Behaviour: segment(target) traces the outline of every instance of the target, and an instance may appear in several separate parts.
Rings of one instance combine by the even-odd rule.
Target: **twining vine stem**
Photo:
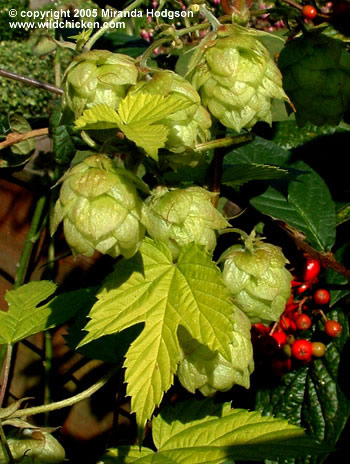
[[[111,369],[101,378],[94,384],[86,390],[71,397],[60,401],[45,405],[38,406],[30,408],[22,409],[16,411],[11,415],[11,419],[14,418],[20,418],[53,411],[56,410],[71,406],[83,400],[88,398],[104,386],[114,374],[118,371],[120,367],[118,366]]]
[[[25,140],[37,137],[44,136],[49,134],[49,129],[47,128],[42,128],[23,133],[10,133],[3,142],[0,142],[0,150]]]
[[[83,49],[84,53],[85,52],[89,51],[99,38],[103,36],[109,29],[112,25],[120,21],[124,17],[120,16],[116,16],[111,19],[108,23],[106,27],[103,27],[98,30],[86,43]],[[144,0],[135,0],[135,1],[123,10],[123,12],[126,12],[131,11],[142,5],[142,4]]]
[[[2,407],[5,395],[9,377],[11,361],[12,356],[13,346],[12,344],[8,344],[7,347],[5,360],[3,365],[3,369],[2,382],[0,392],[0,408]]]

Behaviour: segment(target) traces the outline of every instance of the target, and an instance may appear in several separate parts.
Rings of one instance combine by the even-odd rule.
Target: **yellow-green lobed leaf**
[[[52,282],[43,280],[39,282],[31,282],[20,287],[15,290],[11,290],[6,293],[5,298],[9,305],[8,312],[0,311],[0,344],[13,344],[34,334],[51,328],[64,322],[69,319],[91,299],[95,290],[94,288],[84,289],[62,294],[51,299],[48,303],[38,306],[41,303],[48,299],[56,290],[56,285]]]
[[[222,281],[220,271],[202,247],[192,243],[183,247],[177,262],[173,263],[169,249],[163,244],[146,239],[140,249],[140,254],[129,260],[118,263],[114,271],[107,279],[97,297],[99,301],[95,304],[90,313],[90,320],[85,329],[89,332],[80,345],[85,344],[104,335],[115,333],[140,322],[144,322],[145,326],[139,337],[134,341],[127,352],[125,364],[126,370],[127,393],[132,397],[132,409],[137,415],[137,422],[142,427],[151,416],[155,407],[160,403],[164,392],[168,390],[172,383],[180,357],[180,349],[176,331],[180,325],[186,328],[193,338],[229,359],[230,353],[230,335],[233,329],[232,306],[228,293]]]

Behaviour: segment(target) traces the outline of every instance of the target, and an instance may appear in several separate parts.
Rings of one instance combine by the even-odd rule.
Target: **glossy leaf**
[[[241,164],[231,165],[223,171],[222,183],[228,186],[239,186],[253,180],[259,180],[278,179],[288,176],[288,170],[275,166],[260,164],[253,163],[251,164]]]
[[[283,167],[287,166],[291,155],[291,153],[273,142],[260,137],[256,137],[252,142],[235,149],[225,155],[224,161],[224,165],[237,164],[249,164],[253,163],[274,165]]]
[[[331,249],[335,240],[335,205],[332,199],[327,186],[320,176],[303,162],[298,162],[293,165],[295,168],[307,171],[307,173],[299,176],[298,179],[290,182],[287,195],[271,187],[262,195],[252,199],[251,204],[261,212],[270,216],[276,219],[282,220],[292,227],[304,234],[311,245],[320,251],[325,251]]]
[[[131,259],[119,262],[114,271],[106,280],[97,297],[99,301],[94,306],[89,315],[91,319],[85,328],[89,332],[81,343],[83,345],[106,335],[118,332],[141,322],[145,322],[145,328],[127,351],[125,364],[126,370],[127,394],[132,397],[132,409],[137,415],[137,422],[142,427],[151,416],[155,407],[160,403],[164,392],[168,390],[172,383],[180,357],[180,349],[177,337],[177,329],[180,324],[186,328],[193,338],[206,345],[212,350],[216,350],[226,358],[230,356],[230,334],[233,330],[232,309],[227,290],[222,281],[220,271],[203,248],[192,243],[182,248],[177,263],[173,264],[170,252],[165,245],[146,239],[140,249],[140,253]]]

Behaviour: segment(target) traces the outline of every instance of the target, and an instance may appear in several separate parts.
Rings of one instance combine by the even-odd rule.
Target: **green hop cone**
[[[172,95],[183,98],[184,102],[190,103],[190,106],[180,110],[160,121],[163,124],[169,129],[167,140],[164,148],[174,154],[167,156],[168,163],[175,168],[185,165],[195,166],[202,155],[197,155],[192,151],[196,144],[207,142],[210,138],[211,117],[209,113],[201,104],[200,96],[191,84],[182,77],[171,71],[160,71],[153,74],[151,79],[147,80],[142,80],[128,91],[134,94],[141,93],[147,93],[166,97]]]
[[[291,293],[291,284],[292,276],[285,266],[288,262],[279,247],[256,239],[254,232],[245,240],[245,244],[234,245],[224,252],[219,261],[224,263],[222,277],[235,302],[249,318],[252,323],[268,323],[278,320],[283,311]]]
[[[146,227],[147,231],[152,238],[166,243],[172,253],[173,257],[177,258],[182,246],[193,241],[200,245],[204,245],[207,251],[212,252],[216,245],[216,231],[229,226],[229,224],[217,209],[212,205],[211,200],[216,194],[208,191],[203,188],[194,186],[183,189],[179,189],[169,190],[165,187],[159,187],[154,190],[151,196],[146,199],[143,211],[143,223]]]
[[[122,255],[127,258],[135,254],[144,236],[145,228],[141,223],[142,199],[137,195],[136,187],[143,187],[141,181],[130,172],[125,169],[115,167],[114,163],[105,155],[92,155],[66,172],[62,179],[63,183],[60,192],[59,198],[56,203],[51,221],[51,236],[55,232],[59,223],[63,220],[65,238],[72,250],[74,255],[81,254],[91,257],[95,250],[115,257]]]
[[[250,375],[254,369],[253,352],[250,331],[251,325],[249,320],[245,314],[234,306],[234,312],[233,317],[235,322],[230,347],[231,357],[228,361],[216,352],[212,352],[207,346],[201,344],[190,336],[190,335],[184,328],[180,326],[178,333],[179,340],[182,352],[182,359],[179,363],[177,373],[179,380],[184,387],[193,394],[197,388],[204,396],[211,396],[217,391],[227,391],[232,388],[235,384],[240,385],[248,389],[250,385]]]
[[[255,36],[260,33],[252,29],[248,29],[238,25],[224,25],[215,33],[208,34],[199,50],[193,57],[190,67],[191,71],[189,77],[194,86],[200,93],[203,105],[225,126],[240,132],[242,128],[250,129],[257,121],[265,121],[272,124],[271,105],[273,98],[289,100],[282,87],[282,80],[280,72],[265,47]]]
[[[62,110],[70,109],[74,114],[75,118],[79,117],[85,109],[89,108],[97,104],[105,104],[116,110],[121,99],[125,97],[128,88],[137,81],[138,73],[134,59],[126,55],[110,52],[106,50],[93,50],[77,56],[66,70],[63,81],[64,93],[62,99]]]
[[[321,125],[325,124],[336,125],[341,121],[345,112],[350,109],[350,54],[346,51],[344,43],[340,40],[332,38],[314,31],[288,42],[279,55],[278,64],[283,76],[283,84],[286,92],[295,106],[296,112],[296,119],[299,126],[303,126],[308,121],[316,125]]]
[[[65,450],[57,440],[49,433],[45,431],[33,429],[24,429],[20,435],[17,433],[12,436],[9,436],[7,441],[13,457],[16,462],[20,462],[23,464],[58,464],[65,461]],[[0,446],[0,464],[7,464],[8,460]]]

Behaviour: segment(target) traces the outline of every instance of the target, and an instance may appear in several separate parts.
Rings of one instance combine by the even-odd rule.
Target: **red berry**
[[[271,335],[276,341],[279,347],[280,347],[285,344],[286,344],[287,340],[287,336],[285,332],[282,330],[277,330]]]
[[[282,315],[280,319],[279,324],[282,329],[286,331],[289,330],[289,329],[291,325],[291,320],[287,317]]]
[[[310,5],[305,5],[302,9],[302,13],[305,18],[310,19],[314,19],[317,15],[317,10],[314,6]]]
[[[268,327],[261,323],[257,323],[252,325],[252,328],[261,334],[265,334],[268,333],[269,329]]]
[[[337,336],[342,332],[342,328],[341,324],[337,321],[333,320],[327,320],[325,323],[325,330],[328,335],[332,337],[336,337]]]
[[[297,329],[302,330],[306,330],[310,328],[312,324],[311,318],[306,314],[300,314],[296,320],[296,325]]]
[[[297,303],[289,303],[291,304],[286,305],[284,312],[286,313],[290,313],[291,312],[298,308],[299,304]]]
[[[312,346],[311,342],[305,339],[298,339],[292,346],[292,353],[295,358],[299,360],[305,361],[307,362],[311,360],[312,352]]]
[[[330,293],[325,289],[320,289],[316,290],[313,296],[313,298],[316,304],[324,305],[329,303],[330,299]]]
[[[320,272],[321,267],[320,262],[319,260],[311,258],[307,258],[303,278],[304,281],[312,281],[317,277]]]
[[[326,346],[321,342],[312,342],[312,356],[316,357],[320,357],[324,356],[326,348]]]
[[[302,284],[297,288],[296,292],[299,294],[303,293],[309,289],[310,285],[310,283],[304,283]]]

